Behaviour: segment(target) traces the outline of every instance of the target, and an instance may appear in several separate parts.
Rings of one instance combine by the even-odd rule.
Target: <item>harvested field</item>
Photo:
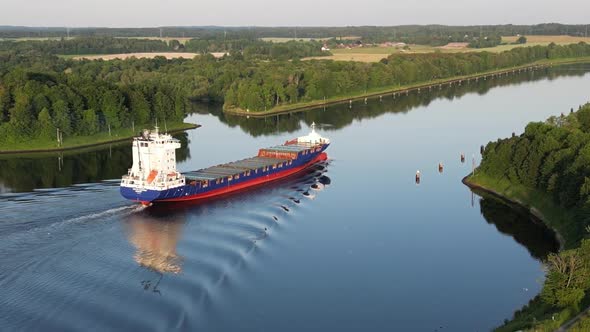
[[[441,52],[445,53],[468,52],[503,52],[518,47],[524,47],[540,45],[545,46],[552,42],[563,45],[581,42],[581,41],[590,43],[590,38],[566,36],[538,36],[527,36],[527,44],[512,44],[518,37],[514,36],[502,37],[503,44],[494,47],[477,49],[467,47],[468,43],[451,43],[441,47],[435,47],[423,45],[410,45],[408,50],[392,47],[363,47],[348,49],[335,49],[331,50],[332,56],[322,57],[311,57],[305,59],[319,59],[343,61],[376,62],[392,54],[399,53],[422,53]]]
[[[577,37],[565,35],[559,35],[555,36],[547,35],[524,35],[527,39],[527,44],[531,43],[538,44],[548,44],[552,42],[559,44],[568,44],[582,42],[590,43],[590,37]],[[516,36],[502,36],[502,42],[509,43],[514,43],[520,37]]]
[[[135,53],[115,54],[93,55],[76,56],[72,58],[78,60],[84,59],[93,60],[103,59],[101,60],[127,59],[132,57],[139,58],[154,58],[157,56],[162,56],[168,59],[179,58],[191,59],[200,54],[195,53],[178,52],[158,52],[154,53]]]
[[[332,56],[310,57],[304,59],[306,60],[310,60],[314,59],[321,60],[350,61],[367,62],[377,62],[384,58],[388,57],[390,54],[370,53],[334,53],[334,51]]]
[[[183,45],[188,41],[194,38],[190,37],[161,37],[163,38],[157,37],[117,37],[115,38],[130,39],[138,39],[155,40],[159,40],[168,43],[173,40],[175,40],[179,41]]]
[[[324,38],[299,38],[279,37],[262,37],[264,38],[260,38],[260,40],[276,43],[283,43],[291,41],[309,41],[314,40],[321,41],[330,39],[330,37]]]
[[[463,42],[454,42],[443,46],[439,47],[439,49],[464,49],[468,47],[469,43]]]

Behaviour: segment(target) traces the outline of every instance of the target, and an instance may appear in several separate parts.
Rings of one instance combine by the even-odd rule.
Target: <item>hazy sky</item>
[[[365,0],[361,1],[341,0],[241,0],[106,0],[0,0],[0,25],[53,26],[93,26],[116,27],[214,25],[237,26],[327,26],[429,24],[433,23],[455,25],[502,24],[506,23],[525,24],[552,22],[585,24],[590,22],[590,0],[453,0]]]

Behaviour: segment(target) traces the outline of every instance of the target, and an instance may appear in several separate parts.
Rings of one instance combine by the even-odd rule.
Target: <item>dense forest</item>
[[[247,59],[278,60],[299,59],[304,57],[330,55],[330,53],[321,51],[322,43],[315,41],[291,41],[284,43],[275,43],[258,39],[227,39],[223,38],[201,39],[192,39],[183,44],[176,40],[165,41],[159,40],[105,37],[86,37],[80,38],[49,40],[30,40],[22,41],[8,40],[0,41],[0,52],[12,51],[24,54],[38,53],[45,54],[69,55],[104,54],[133,53],[138,52],[183,52],[183,51],[200,53],[221,52],[228,52]]]
[[[578,111],[565,115],[551,117],[545,122],[537,122],[528,124],[523,135],[489,143],[485,149],[482,162],[479,169],[484,173],[494,178],[506,179],[512,182],[521,184],[528,188],[534,188],[551,195],[557,204],[565,208],[579,208],[582,213],[577,220],[580,224],[577,230],[583,230],[586,225],[590,224],[590,181],[590,103],[580,107]]]
[[[67,137],[90,135],[110,129],[128,128],[152,123],[156,120],[173,122],[182,120],[191,101],[198,100],[224,102],[227,109],[237,107],[254,111],[263,111],[277,106],[359,93],[373,89],[409,84],[525,64],[537,60],[585,56],[590,55],[590,46],[583,43],[566,46],[553,45],[517,48],[501,53],[403,54],[393,55],[377,63],[339,62],[320,60],[305,61],[289,60],[261,61],[259,57],[247,57],[239,52],[217,59],[210,55],[200,56],[190,60],[180,59],[168,60],[164,58],[103,61],[73,60],[34,50],[30,52],[10,51],[0,52],[0,142],[15,142],[30,138],[54,140],[57,128]]]
[[[545,323],[548,330],[554,330],[558,324],[580,310],[583,301],[587,304],[590,292],[590,235],[588,231],[590,223],[590,103],[579,107],[576,112],[550,117],[547,121],[530,123],[522,135],[489,143],[485,148],[482,162],[477,172],[497,181],[504,181],[547,195],[562,209],[562,213],[568,212],[571,216],[564,228],[568,230],[564,236],[573,248],[549,256],[546,261],[547,273],[546,280],[540,298],[532,302],[538,308],[544,308],[544,315],[548,312],[555,313],[556,308],[563,310],[557,316],[557,322],[548,319]],[[515,317],[523,326],[510,326],[510,330],[531,327],[533,317],[527,317],[528,310],[518,311]]]
[[[527,64],[538,60],[590,56],[590,45],[582,43],[565,46],[554,45],[517,48],[500,53],[478,52],[466,53],[395,54],[377,63],[318,61],[302,61],[259,63],[256,70],[235,78],[225,95],[225,108],[235,107],[252,111],[264,111],[277,106],[340,96],[353,95],[379,88],[399,86],[455,76],[472,74],[497,69]]]
[[[77,62],[52,56],[32,57],[23,57],[14,53],[0,54],[0,142],[13,142],[30,138],[55,139],[57,128],[67,137],[74,135],[92,135],[101,131],[151,123],[156,119],[172,122],[184,120],[188,97],[195,91],[188,91],[194,86],[185,80],[184,84],[174,84],[174,75],[167,76],[163,74],[157,75],[155,71],[163,64],[172,65],[174,61],[168,62],[164,59],[143,62],[139,60],[126,63],[129,72],[140,72],[135,78],[125,75],[119,63],[95,62]]]
[[[451,100],[473,93],[484,95],[497,86],[517,85],[523,82],[531,82],[548,79],[553,79],[564,76],[582,76],[588,73],[588,67],[585,63],[579,65],[568,65],[567,68],[561,67],[547,67],[534,71],[523,71],[523,72],[488,80],[481,80],[468,84],[456,85],[446,85],[438,89],[434,89],[426,93],[419,93],[414,90],[407,94],[401,94],[394,98],[390,96],[379,99],[379,102],[370,102],[366,104],[362,101],[354,102],[351,109],[348,104],[338,104],[305,112],[297,112],[265,117],[263,122],[258,118],[233,115],[223,111],[218,104],[202,103],[193,104],[191,111],[206,114],[211,114],[216,116],[224,123],[232,127],[238,126],[242,130],[253,136],[269,135],[279,132],[295,132],[302,129],[301,123],[305,123],[309,127],[313,122],[324,125],[321,130],[329,131],[343,128],[356,121],[375,118],[390,113],[406,113],[417,107],[426,106],[439,98]]]
[[[193,39],[188,41],[181,47],[186,51],[199,53],[222,52],[228,52],[237,57],[242,57],[246,59],[275,60],[279,60],[300,59],[306,57],[331,55],[331,53],[321,50],[323,43],[316,41],[293,41],[275,43],[258,39]]]
[[[572,25],[551,23],[532,25],[488,25],[466,26],[422,25],[387,26],[329,27],[193,27],[118,28],[77,28],[53,27],[49,28],[33,27],[0,26],[0,38],[41,37],[89,36],[128,37],[171,37],[178,38],[183,37],[205,39],[221,39],[225,37],[236,40],[243,39],[255,39],[267,37],[302,38],[313,38],[318,39],[357,36],[368,42],[400,41],[417,44],[443,45],[451,41],[463,41],[468,38],[488,36],[541,35],[559,35],[588,36],[588,25]]]
[[[138,39],[103,37],[89,37],[85,38],[81,38],[50,40],[32,40],[20,41],[8,40],[0,41],[0,52],[5,51],[13,51],[23,53],[40,53],[69,55],[70,54],[80,55],[87,54],[110,54],[140,52],[161,52],[172,51],[173,47],[160,40]]]

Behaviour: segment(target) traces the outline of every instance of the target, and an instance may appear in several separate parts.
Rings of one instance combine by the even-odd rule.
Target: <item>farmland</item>
[[[554,44],[564,45],[581,42],[590,43],[590,37],[556,36],[539,35],[537,36],[527,36],[527,44],[514,44],[518,36],[506,36],[502,37],[502,44],[495,47],[475,49],[473,48],[453,48],[437,47],[422,45],[408,45],[408,49],[392,47],[363,47],[347,49],[335,49],[331,50],[332,56],[324,57],[320,59],[325,59],[343,61],[376,62],[392,54],[399,53],[421,53],[440,52],[445,53],[468,52],[480,52],[485,51],[497,53],[509,50],[516,47],[537,46],[545,46],[553,42]],[[319,57],[311,57],[310,59],[319,59]]]
[[[155,52],[151,53],[135,53],[113,54],[92,55],[76,56],[72,58],[78,60],[84,59],[91,60],[96,60],[100,59],[103,60],[126,59],[134,57],[137,58],[154,58],[158,56],[162,56],[168,59],[178,58],[191,59],[198,55],[197,53],[179,52]]]

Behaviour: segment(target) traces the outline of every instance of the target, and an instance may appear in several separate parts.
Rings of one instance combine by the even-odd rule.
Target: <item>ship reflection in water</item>
[[[128,225],[129,234],[128,235],[129,241],[136,249],[134,256],[134,260],[141,266],[160,273],[170,273],[177,274],[182,271],[182,258],[177,252],[177,245],[181,235],[185,222],[185,214],[181,212],[176,214],[168,209],[161,209],[157,210],[147,209],[139,213],[129,216]]]
[[[133,259],[141,266],[158,274],[157,280],[145,280],[141,282],[144,289],[159,293],[158,286],[164,274],[181,274],[185,258],[177,252],[177,246],[183,235],[188,218],[202,218],[204,214],[211,215],[212,211],[225,210],[229,200],[233,204],[257,208],[266,207],[270,199],[277,200],[276,204],[271,204],[269,208],[274,208],[278,205],[287,212],[299,205],[304,198],[314,199],[317,193],[323,190],[331,184],[331,179],[326,175],[329,162],[321,162],[311,166],[306,170],[296,175],[246,192],[238,193],[219,199],[211,199],[200,203],[188,202],[182,202],[156,205],[146,208],[139,212],[127,216],[126,220],[127,236],[129,241],[135,248]],[[275,214],[273,224],[262,223],[260,229],[253,230],[251,246],[258,240],[267,237],[267,232],[279,218]],[[189,237],[199,236],[192,233]]]

